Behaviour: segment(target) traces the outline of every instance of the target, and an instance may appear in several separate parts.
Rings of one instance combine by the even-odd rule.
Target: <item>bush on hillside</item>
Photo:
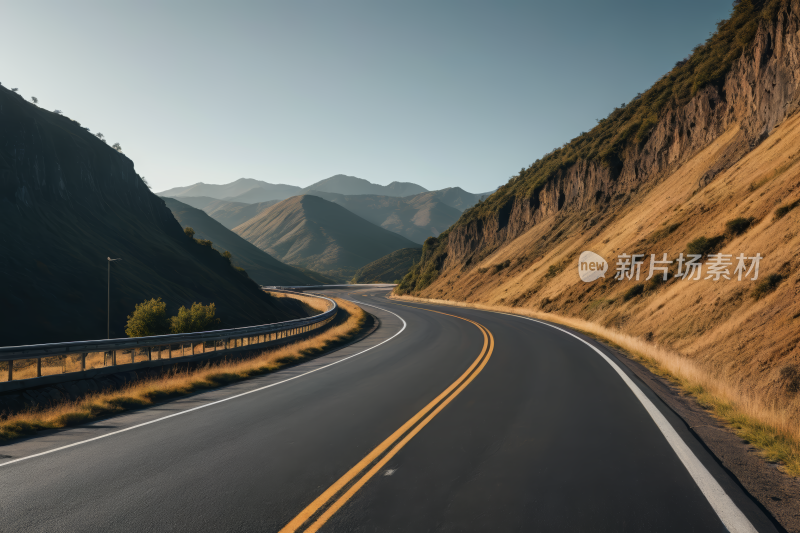
[[[189,333],[208,330],[220,323],[220,319],[215,317],[216,308],[214,303],[207,305],[195,302],[189,310],[182,305],[178,312],[178,315],[170,318],[170,331],[173,333]]]
[[[716,249],[724,240],[724,236],[721,235],[709,238],[702,236],[692,241],[687,244],[686,253],[689,254],[695,254],[703,256],[716,250]]]
[[[774,273],[762,279],[758,282],[753,290],[752,295],[755,300],[758,300],[775,290],[783,278],[780,274]]]
[[[135,306],[134,312],[128,316],[128,320],[125,331],[128,337],[138,337],[168,334],[170,327],[169,319],[166,312],[166,303],[159,298],[149,300]]]
[[[641,295],[644,291],[644,284],[639,283],[632,286],[623,296],[623,301],[628,301],[632,299],[637,296]]]
[[[726,222],[726,229],[727,233],[735,236],[740,235],[746,231],[750,227],[754,221],[754,217],[742,218],[744,217],[739,217]]]
[[[793,209],[800,205],[800,200],[799,200],[792,203],[778,207],[775,211],[775,219],[779,219],[783,217],[787,214]]]
[[[197,239],[196,242],[201,245],[209,248],[213,248],[213,244],[212,241],[204,239]]]
[[[195,234],[195,232],[193,229],[193,228],[187,226],[187,227],[184,228],[184,234],[193,239]]]

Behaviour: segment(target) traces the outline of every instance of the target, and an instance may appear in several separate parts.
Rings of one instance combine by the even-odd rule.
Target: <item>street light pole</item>
[[[108,287],[107,310],[107,339],[110,339],[110,289],[111,267],[111,263],[115,261],[119,261],[123,259],[119,258],[113,259],[108,257]]]

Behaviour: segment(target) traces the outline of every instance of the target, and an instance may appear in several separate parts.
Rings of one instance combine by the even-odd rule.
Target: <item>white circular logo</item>
[[[582,281],[586,282],[590,282],[605,276],[605,274],[608,269],[608,263],[601,256],[590,251],[585,251],[581,253],[579,260],[579,275]]]

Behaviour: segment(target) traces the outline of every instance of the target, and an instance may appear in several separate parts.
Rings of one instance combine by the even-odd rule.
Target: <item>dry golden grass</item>
[[[306,311],[311,316],[327,311],[329,305],[323,300],[317,298],[297,293],[291,295],[286,293],[265,291],[272,296],[278,298],[289,298],[299,300],[303,305]]]
[[[694,371],[683,368],[675,377],[703,385],[697,397],[709,403],[714,395],[715,412],[722,413],[729,404],[751,420],[740,423],[732,413],[725,415],[731,425],[741,425],[739,432],[766,450],[783,447],[755,428],[761,422],[790,437],[794,451],[782,455],[796,454],[800,422],[800,256],[800,208],[778,218],[774,214],[777,207],[800,200],[800,113],[783,122],[766,141],[714,177],[705,187],[698,186],[702,177],[729,155],[740,140],[736,125],[673,171],[607,207],[587,205],[582,210],[565,210],[543,220],[465,270],[461,264],[450,265],[433,284],[415,296],[506,307],[519,314],[545,312],[578,319],[633,338],[646,338],[693,367],[703,379],[692,377]],[[758,299],[753,294],[757,281],[671,280],[659,286],[645,283],[651,253],[675,259],[693,239],[726,234],[726,222],[738,217],[753,218],[753,224],[740,236],[727,235],[719,251],[726,254],[762,255],[759,280],[778,274],[781,280],[775,290]],[[643,295],[628,299],[622,297],[637,281],[613,281],[616,257],[622,253],[647,253],[642,270]],[[584,284],[577,275],[578,256],[588,249],[608,259],[607,279]],[[797,475],[800,471],[791,459],[786,459],[787,468]],[[510,267],[498,271],[489,267],[507,261]]]
[[[31,410],[14,415],[0,421],[0,440],[8,440],[43,429],[63,428],[120,412],[128,409],[145,407],[171,397],[185,395],[278,370],[282,367],[317,356],[334,347],[350,340],[362,330],[367,318],[366,313],[356,305],[340,299],[335,299],[342,310],[336,324],[311,338],[266,351],[256,357],[240,360],[224,360],[220,362],[210,362],[199,368],[175,371],[158,378],[134,382],[118,390],[91,394],[79,400],[64,402],[48,408]]]
[[[759,449],[767,460],[780,463],[786,472],[794,476],[800,476],[800,422],[797,415],[798,411],[776,402],[765,401],[763,396],[743,392],[737,384],[724,375],[710,373],[706,367],[680,354],[648,341],[583,319],[511,307],[445,300],[418,298],[406,296],[392,296],[401,300],[435,303],[520,315],[563,325],[596,337],[620,348],[634,359],[643,363],[649,370],[669,380],[684,391],[694,396],[699,402],[744,439]]]

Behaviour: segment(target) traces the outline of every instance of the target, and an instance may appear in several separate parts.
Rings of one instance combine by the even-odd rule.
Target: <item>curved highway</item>
[[[325,291],[355,300],[380,320],[380,327],[368,337],[321,358],[279,372],[80,427],[53,432],[0,447],[0,531],[153,531],[407,531],[564,531],[655,532],[776,531],[771,522],[695,438],[685,424],[607,350],[580,335],[525,318],[473,310],[391,301],[375,290]]]

